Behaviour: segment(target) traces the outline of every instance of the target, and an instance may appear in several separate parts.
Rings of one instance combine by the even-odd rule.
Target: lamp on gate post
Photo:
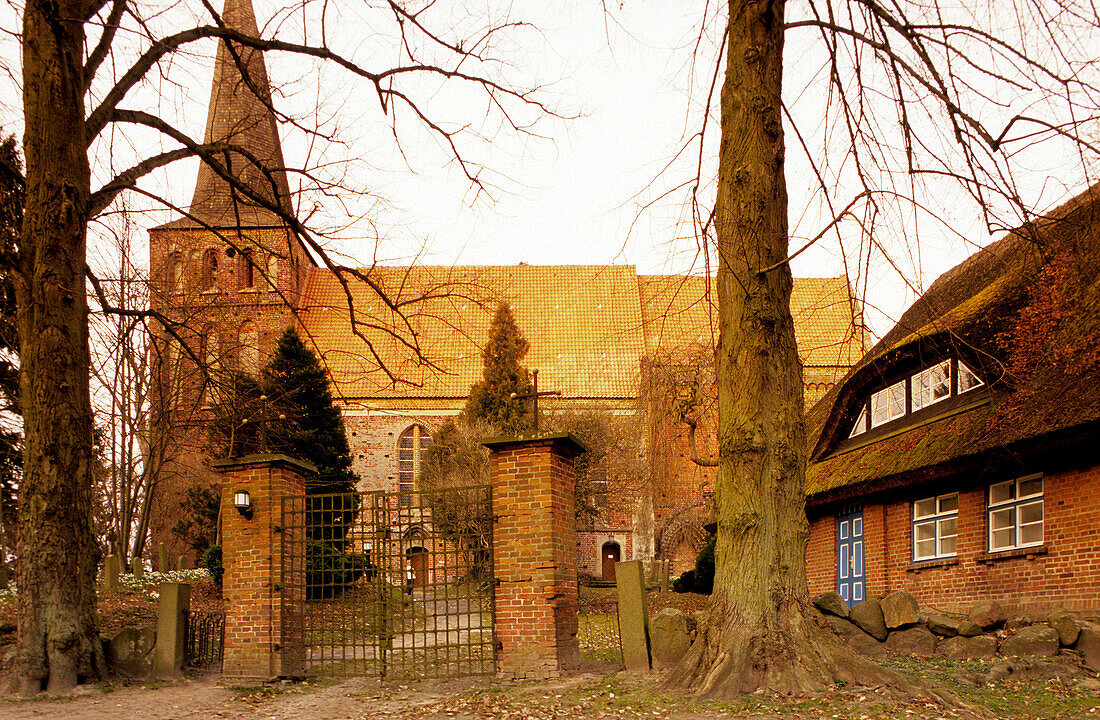
[[[250,520],[253,516],[253,512],[250,495],[247,490],[239,490],[234,493],[234,506],[243,517]]]
[[[533,400],[533,410],[532,433],[537,435],[539,419],[538,402],[538,397],[555,396],[561,396],[561,391],[551,391],[539,392],[538,387],[538,368],[531,371],[533,378],[533,391],[519,394],[512,392],[509,397],[512,400],[525,399],[529,398]]]

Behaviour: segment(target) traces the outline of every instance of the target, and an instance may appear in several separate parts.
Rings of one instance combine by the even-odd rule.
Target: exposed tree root
[[[782,696],[813,694],[834,690],[839,683],[861,687],[880,688],[893,695],[922,698],[947,705],[961,706],[960,700],[944,689],[900,675],[856,653],[824,625],[816,611],[798,604],[781,613],[782,626],[753,628],[736,620],[734,614],[722,612],[720,599],[716,597],[710,613],[711,622],[702,627],[688,654],[666,681],[667,688],[688,690],[704,698],[732,699],[742,694],[759,691]]]

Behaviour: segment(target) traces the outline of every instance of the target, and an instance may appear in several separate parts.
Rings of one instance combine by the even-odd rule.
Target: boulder
[[[1047,620],[1048,624],[1058,632],[1061,645],[1065,647],[1071,647],[1077,642],[1082,626],[1082,622],[1074,616],[1063,609],[1053,611],[1049,616]]]
[[[1025,627],[1031,626],[1034,623],[1026,617],[1022,616],[1015,616],[1006,620],[1004,626],[1004,630],[1009,633],[1015,632]]]
[[[872,598],[854,606],[849,613],[849,619],[857,626],[869,635],[879,641],[884,641],[887,637],[887,628],[879,600]]]
[[[1074,647],[1083,658],[1086,665],[1094,671],[1100,672],[1100,625],[1093,623],[1082,623],[1077,640]]]
[[[674,666],[686,653],[690,646],[690,633],[695,623],[685,614],[678,609],[666,608],[658,612],[650,621],[650,648],[654,668],[666,668]]]
[[[812,599],[812,603],[824,614],[844,618],[849,617],[849,610],[847,605],[841,596],[835,592],[828,592],[817,596]]]
[[[156,642],[156,624],[141,627],[126,627],[105,641],[104,648],[107,661],[112,670],[120,674],[132,677],[144,677],[152,672]]]
[[[982,601],[970,608],[968,617],[970,621],[976,624],[985,630],[991,629],[1003,623],[1005,619],[1004,613],[1000,605],[995,601]]]
[[[929,656],[935,653],[936,645],[936,638],[924,625],[917,625],[912,627],[893,631],[889,635],[885,643],[887,648],[896,653],[923,656]]]
[[[877,641],[851,622],[845,619],[827,615],[825,618],[826,624],[854,650],[859,654],[870,657],[879,657],[886,655],[886,649],[884,645]]]
[[[884,596],[880,602],[885,624],[887,628],[892,630],[917,623],[920,619],[918,603],[912,595],[904,590],[899,590]]]
[[[942,640],[937,647],[937,652],[947,657],[960,660],[988,658],[994,656],[997,651],[997,644],[995,639],[986,635],[980,635],[975,637],[956,636]]]
[[[975,637],[983,634],[982,627],[968,619],[959,621],[958,626],[958,634],[965,637]]]
[[[1051,657],[1057,654],[1059,647],[1059,637],[1057,631],[1045,625],[1033,625],[1021,629],[1003,642],[1001,646],[1001,651],[1004,655]]]
[[[929,630],[935,634],[944,637],[952,637],[959,634],[959,622],[952,618],[938,614],[931,614],[926,618],[925,623]]]

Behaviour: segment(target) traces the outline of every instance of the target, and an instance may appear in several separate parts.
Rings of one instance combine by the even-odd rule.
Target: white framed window
[[[913,412],[950,397],[951,392],[950,375],[950,360],[945,360],[912,376],[911,381],[911,399]]]
[[[958,361],[958,395],[978,387],[984,385],[983,381],[968,367],[960,361]]]
[[[991,552],[1041,545],[1044,537],[1044,511],[1043,500],[1044,494],[1043,475],[1035,474],[989,486],[988,505],[988,547]]]
[[[866,404],[862,408],[850,434],[849,437],[855,437],[863,433],[867,430],[868,412],[868,408]]]
[[[906,411],[906,382],[903,380],[871,395],[870,410],[871,427],[876,427],[889,421],[903,416]]]
[[[957,547],[958,492],[920,499],[912,503],[912,548],[914,561],[923,561],[956,556]]]

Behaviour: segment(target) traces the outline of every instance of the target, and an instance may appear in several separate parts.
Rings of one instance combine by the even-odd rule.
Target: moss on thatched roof
[[[1100,188],[1098,184],[1048,215],[1010,233],[941,276],[894,327],[808,415],[811,461],[807,474],[807,493],[812,498],[838,489],[903,476],[927,476],[934,467],[976,459],[997,450],[1018,447],[1056,433],[1078,430],[1092,437],[1100,425]],[[951,413],[870,442],[836,451],[869,394],[899,365],[944,357],[957,354],[977,369],[989,387],[975,401]]]

